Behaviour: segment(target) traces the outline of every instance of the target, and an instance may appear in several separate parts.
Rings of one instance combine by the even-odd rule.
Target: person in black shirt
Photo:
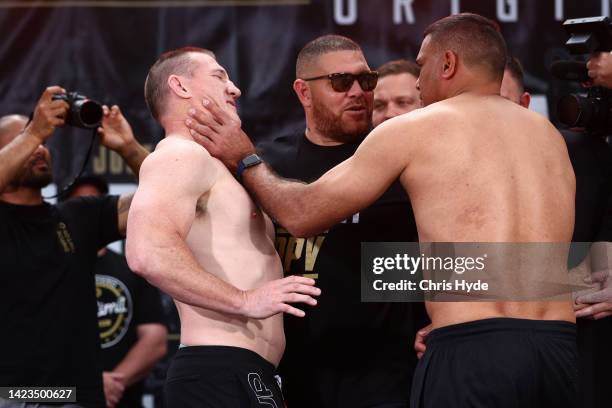
[[[96,295],[98,302],[98,325],[102,350],[101,356],[105,397],[108,407],[126,408],[141,407],[144,384],[144,379],[159,360],[165,355],[167,348],[167,330],[163,322],[163,313],[160,295],[157,289],[130,270],[124,256],[103,247],[98,253],[98,260],[95,265]],[[108,193],[108,185],[102,177],[88,176],[79,179],[72,187],[68,194],[69,198],[88,196],[102,196]]]
[[[317,307],[308,307],[305,318],[299,319],[285,315],[287,347],[279,368],[283,381],[283,390],[289,407],[407,407],[410,395],[410,386],[416,359],[411,348],[416,329],[426,321],[422,306],[405,303],[360,303],[360,260],[361,242],[376,241],[417,241],[416,229],[407,196],[399,184],[395,183],[380,199],[368,208],[339,223],[326,232],[306,239],[293,237],[277,224],[276,244],[286,274],[297,274],[316,278],[321,291]],[[261,155],[280,176],[311,182],[353,154],[371,127],[373,89],[364,89],[355,81],[350,88],[333,96],[348,95],[348,103],[339,104],[318,89],[326,83],[319,81],[298,80],[293,85],[305,111],[307,129],[258,145]],[[368,73],[369,69],[360,47],[350,39],[339,36],[323,36],[306,45],[300,53],[296,65],[297,77],[302,78],[309,65],[320,64],[325,72],[343,72]]]
[[[53,101],[52,96],[66,91],[55,85],[44,91],[35,109],[31,123],[18,114],[0,118],[0,248],[0,269],[3,273],[0,309],[0,331],[3,335],[0,345],[0,386],[75,386],[77,405],[85,407],[105,407],[98,355],[100,346],[96,324],[96,305],[94,283],[94,266],[98,249],[124,235],[131,196],[85,197],[53,205],[43,201],[40,189],[52,181],[50,153],[44,145],[57,126],[63,126],[68,109],[67,102],[60,100]],[[103,129],[99,129],[102,144],[120,154],[137,175],[141,161],[149,154],[136,140],[118,109],[104,107]],[[6,406],[11,406],[12,402],[0,400]]]

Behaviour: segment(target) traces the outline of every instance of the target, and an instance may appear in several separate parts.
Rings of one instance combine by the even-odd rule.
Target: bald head
[[[319,58],[323,55],[333,52],[342,51],[355,51],[361,53],[363,52],[357,43],[346,37],[338,35],[326,35],[317,38],[306,44],[299,53],[296,62],[296,78],[305,78],[311,75],[315,68]]]
[[[6,145],[12,141],[17,135],[23,131],[29,119],[26,116],[17,114],[5,115],[7,116],[0,117],[0,148]]]

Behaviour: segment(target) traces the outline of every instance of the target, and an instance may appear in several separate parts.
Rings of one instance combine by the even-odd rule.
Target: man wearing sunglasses
[[[359,284],[361,241],[416,241],[416,230],[413,220],[406,216],[410,211],[406,196],[399,184],[394,184],[389,191],[367,209],[351,214],[328,230],[304,239],[291,236],[281,225],[277,225],[276,247],[282,257],[285,275],[301,275],[315,278],[321,290],[318,306],[307,309],[304,319],[285,317],[287,348],[280,366],[285,397],[289,407],[347,408],[374,407],[406,407],[409,399],[410,384],[416,360],[409,346],[424,318],[423,310],[419,321],[415,323],[412,304],[361,303]],[[297,57],[294,89],[304,109],[307,127],[259,146],[262,156],[281,176],[311,182],[352,155],[371,128],[373,92],[377,82],[377,73],[371,71],[359,46],[347,37],[328,35],[316,39],[305,45]]]
[[[418,84],[424,108],[390,120],[379,126],[365,139],[352,157],[308,185],[281,179],[264,164],[239,169],[243,184],[270,215],[296,236],[311,236],[371,204],[398,178],[410,196],[421,242],[503,243],[569,243],[572,236],[575,205],[575,178],[563,138],[547,119],[499,96],[507,54],[506,46],[496,23],[476,14],[462,13],[441,19],[426,28],[417,61],[421,69]],[[543,297],[525,303],[506,298],[493,301],[461,302],[426,302],[433,326],[425,352],[416,369],[411,398],[411,407],[576,407],[576,327],[570,292],[563,300],[552,301]],[[204,135],[199,140],[209,152],[233,169],[256,150],[236,123],[223,116],[214,105],[208,111],[222,126],[198,130]],[[493,271],[495,277],[512,279],[516,290],[522,291],[515,300],[530,289],[523,280],[516,280],[515,269],[520,269],[526,258],[503,257],[514,245],[497,245],[504,251],[498,256],[506,261]],[[561,262],[552,272],[566,274],[565,262]],[[543,270],[534,264],[530,278]],[[567,259],[567,248],[554,261]]]

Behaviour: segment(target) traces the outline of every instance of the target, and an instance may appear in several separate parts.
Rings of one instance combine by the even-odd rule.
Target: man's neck
[[[41,188],[19,187],[16,188],[10,187],[0,194],[0,201],[8,202],[8,203],[20,205],[39,205],[43,203]]]
[[[450,90],[448,99],[457,96],[462,95],[471,96],[485,96],[500,95],[500,88],[501,84],[490,80],[480,81],[473,79],[458,84],[455,88]]]
[[[168,120],[164,121],[163,126],[165,131],[166,137],[176,137],[189,140],[194,140],[185,124],[185,119],[178,119],[176,120]]]

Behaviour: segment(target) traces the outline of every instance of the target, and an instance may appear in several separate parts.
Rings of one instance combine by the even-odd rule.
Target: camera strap
[[[66,185],[56,194],[51,196],[43,196],[44,199],[48,199],[57,198],[66,194],[80,177],[81,177],[90,159],[93,149],[94,143],[97,133],[97,128],[93,128],[90,142],[89,147],[87,153],[80,170],[76,176]]]

